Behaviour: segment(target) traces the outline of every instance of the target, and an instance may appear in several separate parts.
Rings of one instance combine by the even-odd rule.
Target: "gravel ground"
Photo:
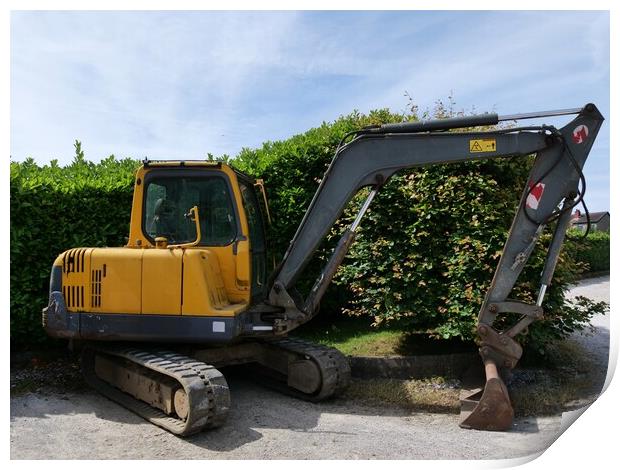
[[[519,422],[512,433],[471,432],[458,428],[458,415],[426,414],[411,414],[399,409],[387,409],[353,406],[340,402],[310,404],[257,387],[241,379],[231,381],[231,394],[234,405],[226,425],[221,428],[186,439],[180,439],[154,426],[94,393],[58,395],[29,394],[11,401],[11,459],[57,458],[62,459],[315,459],[418,459],[462,458],[467,459],[520,457],[545,448],[559,430],[559,418],[547,418]]]
[[[11,459],[496,459],[524,457],[544,451],[562,432],[562,416],[555,416],[517,420],[511,432],[499,433],[461,430],[458,426],[458,415],[415,413],[398,408],[372,407],[351,403],[341,399],[319,404],[307,403],[266,390],[235,374],[229,380],[233,405],[226,426],[186,439],[180,439],[148,423],[112,402],[90,391],[63,393],[43,390],[12,398],[10,410]],[[606,368],[609,346],[609,315],[593,319],[594,334],[575,334],[573,340],[583,344]],[[581,295],[597,300],[609,300],[609,276],[584,281],[571,290],[570,296]]]

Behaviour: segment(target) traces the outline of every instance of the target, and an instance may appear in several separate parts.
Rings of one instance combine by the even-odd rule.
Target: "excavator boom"
[[[506,388],[499,376],[498,368],[514,368],[523,351],[514,338],[530,324],[543,316],[542,304],[546,290],[550,283],[569,222],[572,208],[582,200],[585,189],[585,180],[582,169],[604,118],[592,103],[582,108],[508,116],[486,115],[420,122],[388,124],[358,131],[350,142],[339,147],[277,271],[269,296],[269,304],[279,306],[291,313],[286,329],[291,329],[311,319],[316,312],[321,298],[355,237],[355,232],[363,214],[378,191],[394,173],[405,168],[510,156],[522,157],[537,154],[492,282],[480,310],[477,330],[487,378],[487,389],[476,397],[465,397],[470,409],[462,423],[463,427],[493,430],[507,429],[511,425],[513,412]],[[353,225],[345,232],[307,298],[301,305],[295,290],[296,281],[318,246],[355,194],[363,187],[372,188]],[[553,221],[557,222],[547,257],[536,304],[531,305],[508,298],[544,227]],[[536,118],[574,114],[576,118],[560,129],[550,126],[535,126],[510,128],[481,132],[444,132],[451,129],[494,125],[500,121]],[[517,312],[522,318],[507,331],[497,331],[494,326],[497,315]]]

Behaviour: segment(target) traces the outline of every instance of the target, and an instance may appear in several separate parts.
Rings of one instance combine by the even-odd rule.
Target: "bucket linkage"
[[[514,417],[514,413],[507,388],[500,375],[500,371],[513,369],[522,355],[523,351],[521,346],[514,340],[515,336],[524,330],[534,321],[542,318],[544,309],[539,305],[533,305],[514,300],[498,303],[490,303],[487,308],[490,313],[495,314],[509,312],[519,313],[523,316],[514,326],[504,332],[499,332],[489,325],[484,323],[480,323],[477,330],[480,341],[480,346],[479,350],[484,366],[485,381],[483,387],[479,386],[480,381],[472,373],[467,379],[461,397],[461,428],[494,431],[504,431],[510,429]]]

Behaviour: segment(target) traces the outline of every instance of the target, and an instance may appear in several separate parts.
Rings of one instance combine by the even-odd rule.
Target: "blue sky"
[[[386,107],[398,112],[407,109],[406,91],[424,109],[453,92],[458,108],[504,114],[580,106],[592,100],[609,119],[609,17],[607,12],[449,12],[33,12],[13,12],[11,16],[11,157],[18,161],[30,156],[42,164],[54,158],[65,164],[72,160],[74,139],[81,139],[87,158],[96,161],[111,154],[139,158],[204,158],[207,153],[235,155],[242,147],[256,147],[265,141],[285,138],[357,109],[361,111]],[[609,128],[605,123],[586,165],[588,205],[592,211],[609,209]],[[548,124],[561,125],[570,118],[545,119]]]

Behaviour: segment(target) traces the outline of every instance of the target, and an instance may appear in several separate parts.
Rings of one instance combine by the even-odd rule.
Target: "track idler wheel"
[[[491,431],[505,431],[510,429],[514,418],[514,413],[506,386],[499,376],[498,370],[494,361],[487,358],[484,362],[485,366],[486,382],[483,390],[476,391],[470,395],[461,399],[461,416],[462,420],[460,427],[468,429],[473,429]]]

